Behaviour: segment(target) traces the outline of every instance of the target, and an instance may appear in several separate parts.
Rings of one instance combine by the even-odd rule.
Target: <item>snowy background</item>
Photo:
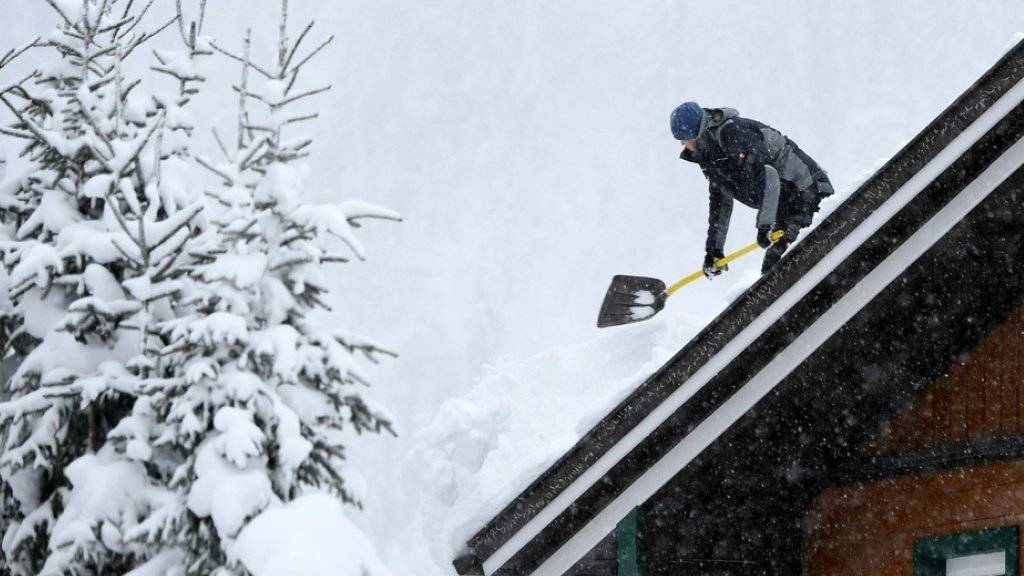
[[[476,529],[616,400],[678,349],[751,280],[756,258],[736,266],[723,279],[686,288],[654,322],[600,332],[593,325],[609,277],[622,272],[674,279],[700,265],[707,210],[703,177],[678,160],[678,144],[668,135],[668,113],[684,99],[733,108],[781,129],[826,167],[841,196],[889,157],[996,60],[1024,28],[1024,12],[1018,0],[945,2],[880,0],[839,3],[783,1],[766,5],[744,2],[659,0],[631,3],[600,0],[550,2],[445,0],[427,2],[292,0],[295,22],[316,17],[319,29],[338,35],[329,56],[312,65],[335,89],[323,99],[310,169],[314,200],[358,198],[389,207],[405,216],[404,224],[371,226],[361,231],[370,259],[341,269],[335,280],[337,312],[324,319],[383,342],[402,356],[373,370],[376,394],[398,419],[399,438],[368,438],[353,446],[352,463],[365,477],[365,512],[352,514],[396,574],[450,574],[450,547]],[[257,49],[270,54],[277,1],[209,0],[208,32],[226,46],[239,47],[244,26],[253,26]],[[9,46],[49,30],[53,18],[37,0],[4,0],[0,34]],[[224,115],[224,128],[233,126],[234,101],[221,78],[212,78],[198,104],[199,114]],[[753,240],[753,211],[736,210],[729,247]],[[220,60],[223,75],[234,79],[237,68]],[[212,150],[212,137],[198,140]]]

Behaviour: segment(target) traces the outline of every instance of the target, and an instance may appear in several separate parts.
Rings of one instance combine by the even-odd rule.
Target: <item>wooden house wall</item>
[[[949,445],[955,445],[1024,434],[1024,322],[1024,308],[1020,308],[979,341],[961,361],[950,368],[949,372],[928,385],[913,401],[909,407],[892,418],[885,429],[867,447],[866,451],[881,456],[900,454]]]
[[[969,352],[945,374],[925,387],[904,410],[897,413],[861,451],[861,460],[879,463],[929,461],[937,471],[929,473],[906,473],[887,480],[829,487],[811,503],[804,520],[802,553],[806,576],[838,576],[872,574],[883,576],[912,576],[914,542],[920,538],[1011,525],[1024,526],[1024,460],[1011,460],[960,468],[950,459],[974,446],[1001,439],[1014,441],[1024,435],[1024,307],[984,336]]]
[[[914,541],[925,537],[968,532],[988,528],[1013,525],[1024,527],[1024,461],[1011,461],[932,474],[904,477],[866,484],[828,488],[814,501],[805,517],[803,553],[805,576],[912,576]]]

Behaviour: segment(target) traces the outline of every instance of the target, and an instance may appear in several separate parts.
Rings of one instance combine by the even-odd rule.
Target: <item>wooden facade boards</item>
[[[882,433],[869,444],[867,450],[877,456],[1007,436],[1024,435],[1024,336],[1024,308],[1015,312],[1003,323],[990,332],[943,375],[928,386],[916,397],[909,408],[892,418]]]
[[[1005,526],[1024,527],[1024,459],[963,468],[948,463],[942,472],[903,475],[892,479],[827,488],[814,500],[805,517],[803,554],[806,576],[842,576],[868,573],[880,576],[914,576],[914,545],[930,537],[967,533]],[[1007,319],[989,332],[943,375],[922,389],[906,408],[893,416],[878,435],[866,443],[862,457],[901,459],[939,448],[956,449],[994,440],[1024,438],[1024,412],[1020,403],[1024,393],[1024,308],[1018,308]]]
[[[1011,461],[918,476],[908,476],[873,483],[829,488],[816,499],[804,517],[804,576],[914,576],[914,543],[934,536],[958,534],[1005,526],[1024,527],[1024,461]]]

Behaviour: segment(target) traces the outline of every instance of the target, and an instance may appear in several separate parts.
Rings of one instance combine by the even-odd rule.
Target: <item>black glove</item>
[[[710,279],[715,276],[719,275],[724,271],[728,270],[728,265],[724,265],[720,267],[715,264],[716,260],[722,259],[725,255],[720,252],[716,253],[712,252],[708,252],[705,257],[702,269],[705,276]]]
[[[795,238],[798,233],[799,229],[792,229],[788,227],[784,227],[780,229],[764,228],[758,228],[757,231],[756,241],[761,248],[767,248],[776,243],[783,243],[788,246]]]

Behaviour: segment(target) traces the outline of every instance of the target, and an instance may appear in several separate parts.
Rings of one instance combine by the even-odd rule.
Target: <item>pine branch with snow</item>
[[[0,101],[16,119],[2,134],[23,141],[21,155],[31,169],[7,180],[0,189],[0,244],[11,306],[4,316],[4,360],[18,363],[0,395],[0,477],[3,481],[3,563],[9,574],[77,574],[122,573],[152,556],[150,549],[125,537],[145,514],[172,496],[147,469],[152,452],[141,438],[147,428],[158,427],[145,396],[138,394],[143,382],[160,371],[160,332],[153,326],[171,317],[185,273],[184,244],[191,238],[201,203],[187,176],[192,122],[184,108],[201,77],[184,69],[207,50],[195,24],[182,55],[165,51],[155,59],[178,81],[177,90],[165,94],[145,90],[130,72],[138,48],[182,18],[149,26],[144,19],[150,6],[123,0],[46,0],[59,19],[57,30],[29,47],[50,57],[28,77],[2,91]]]

